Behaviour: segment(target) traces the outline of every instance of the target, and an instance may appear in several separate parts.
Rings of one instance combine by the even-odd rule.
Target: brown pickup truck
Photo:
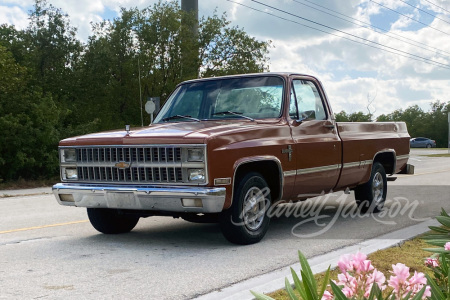
[[[53,191],[60,205],[86,207],[89,219],[94,228],[103,233],[112,234],[132,231],[140,217],[159,216],[172,216],[195,222],[218,222],[225,237],[233,243],[249,244],[259,242],[268,230],[270,219],[266,213],[269,207],[284,201],[295,202],[323,192],[354,190],[356,202],[364,212],[381,210],[385,200],[387,189],[387,174],[394,174],[405,170],[409,156],[409,137],[405,123],[337,123],[320,81],[312,76],[289,73],[262,73],[193,80],[179,84],[150,126],[93,134],[65,139],[60,142],[61,182],[53,186]]]

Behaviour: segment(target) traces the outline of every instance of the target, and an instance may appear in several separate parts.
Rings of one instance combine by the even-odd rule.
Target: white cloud
[[[8,7],[10,6],[0,6],[0,24],[13,24],[15,25],[17,29],[22,29],[26,28],[28,24],[28,19],[27,21],[28,16],[20,7],[16,6]]]

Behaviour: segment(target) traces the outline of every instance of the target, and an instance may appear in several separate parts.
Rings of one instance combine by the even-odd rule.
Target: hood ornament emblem
[[[125,125],[125,129],[127,133],[128,136],[130,133],[130,125]]]

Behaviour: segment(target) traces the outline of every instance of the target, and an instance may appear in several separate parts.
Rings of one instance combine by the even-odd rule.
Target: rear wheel
[[[106,234],[117,234],[130,232],[136,225],[139,221],[139,217],[120,214],[117,210],[101,208],[87,208],[87,212],[90,222],[95,229],[100,232]]]
[[[375,162],[372,167],[372,171],[370,179],[367,183],[360,185],[355,188],[355,196],[356,202],[362,212],[379,212],[383,207],[386,199],[387,191],[387,184],[386,173],[383,166],[379,163]]]
[[[270,219],[267,215],[267,210],[269,209],[271,202],[270,192],[267,183],[259,173],[252,172],[243,177],[239,182],[234,194],[232,207],[220,214],[219,223],[223,234],[227,240],[233,243],[243,245],[257,243],[264,237],[269,227]]]
[[[427,143],[426,148],[432,148],[432,145],[430,144],[428,144]]]

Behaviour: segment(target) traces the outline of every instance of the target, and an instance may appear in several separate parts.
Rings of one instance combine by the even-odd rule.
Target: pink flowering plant
[[[425,299],[431,296],[431,288],[425,284],[428,284],[424,274],[416,272],[411,276],[408,267],[400,263],[394,264],[388,281],[383,273],[374,268],[370,260],[368,260],[366,255],[359,252],[353,255],[347,255],[340,258],[338,266],[341,272],[338,276],[338,281],[331,285],[335,296],[330,292],[323,297],[322,300],[338,299],[375,299],[382,299],[382,292],[389,287],[391,290],[384,299]],[[340,289],[345,298],[339,297],[336,287]]]
[[[326,271],[320,290],[306,259],[299,250],[299,255],[301,267],[301,280],[291,267],[291,271],[295,286],[301,298],[297,297],[289,280],[285,279],[285,287],[290,299],[295,300],[374,300],[419,300],[423,299],[436,300],[450,300],[450,216],[442,209],[440,216],[435,217],[440,223],[441,227],[430,226],[432,232],[423,237],[427,243],[438,247],[423,249],[433,253],[432,257],[426,259],[424,263],[433,271],[433,278],[426,274],[416,271],[412,274],[407,266],[401,263],[394,264],[387,280],[384,274],[376,269],[363,253],[358,253],[341,257],[338,263],[339,272],[337,280],[329,280],[330,268]],[[257,300],[274,300],[266,295],[251,291]],[[327,290],[327,286],[332,288]]]
[[[427,280],[424,274],[416,272],[411,276],[409,269],[403,264],[399,263],[394,266],[388,281],[383,273],[374,268],[370,260],[368,260],[366,255],[359,252],[353,255],[346,255],[340,258],[338,265],[340,272],[337,281],[329,280],[330,267],[326,272],[323,284],[319,290],[316,280],[306,259],[299,250],[299,255],[301,267],[301,281],[295,271],[291,269],[292,274],[295,286],[303,300],[346,300],[350,299],[359,300],[416,300],[425,299],[431,297],[431,289],[427,284]],[[285,287],[291,300],[299,300],[292,287],[287,277],[285,280]],[[266,295],[250,291],[259,300],[268,300],[273,298]],[[382,292],[388,288],[391,290],[385,297]],[[328,280],[332,290],[326,290]]]
[[[442,225],[438,227],[434,226],[429,227],[432,231],[423,238],[428,244],[439,247],[437,248],[429,248],[423,249],[433,253],[433,256],[425,260],[425,265],[429,267],[433,272],[434,280],[428,276],[427,277],[431,287],[433,297],[432,300],[450,299],[450,286],[449,282],[450,274],[450,217],[442,208],[440,216],[436,217],[437,221]]]

